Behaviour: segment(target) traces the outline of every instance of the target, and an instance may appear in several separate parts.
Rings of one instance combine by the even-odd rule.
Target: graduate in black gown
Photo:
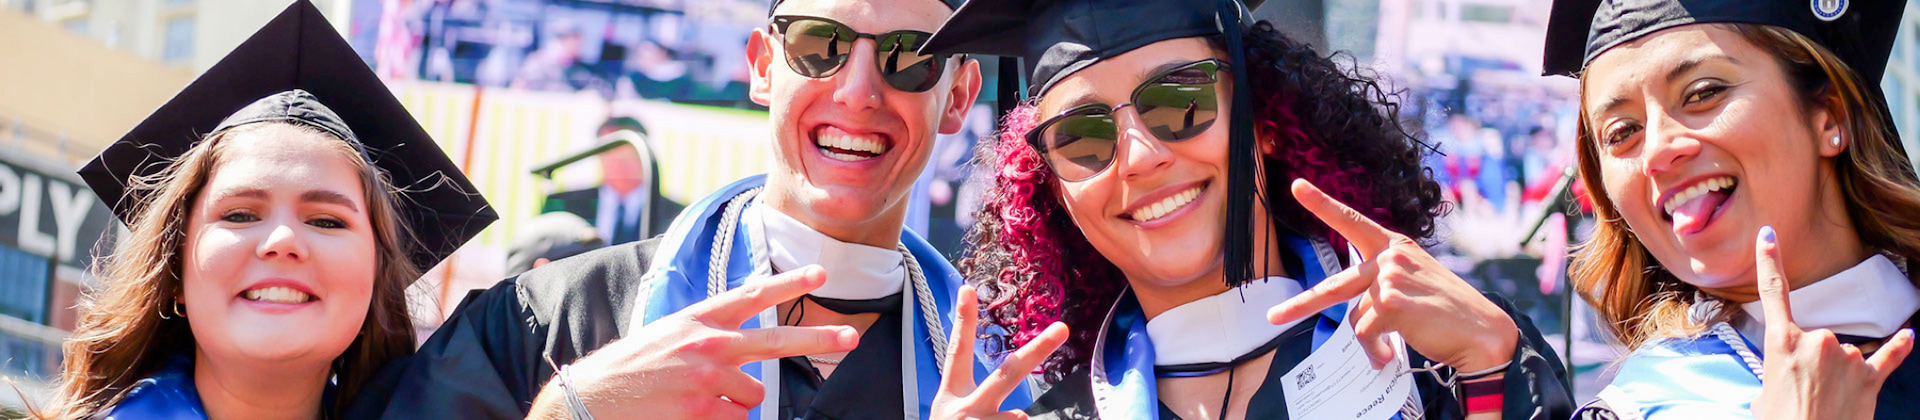
[[[914,52],[952,11],[952,4],[933,0],[858,1],[786,0],[773,2],[767,26],[756,30],[748,42],[754,100],[769,107],[776,162],[769,174],[736,181],[688,207],[662,236],[602,249],[546,264],[469,297],[414,356],[391,365],[350,414],[357,418],[434,416],[444,418],[809,418],[925,418],[946,358],[959,276],[925,240],[903,228],[908,192],[930,157],[935,134],[959,131],[980,85],[977,63],[951,55],[925,55]],[[1022,387],[1006,400],[1009,406],[1024,406],[1028,398]]]
[[[926,52],[988,53],[1020,58],[1030,76],[1029,100],[1005,117],[1003,134],[979,150],[992,184],[973,230],[963,270],[982,291],[989,347],[1013,351],[1001,368],[1011,371],[1038,363],[1050,387],[1025,413],[1038,418],[1174,419],[1399,418],[1563,419],[1573,411],[1560,363],[1527,318],[1497,295],[1479,293],[1424,252],[1416,241],[1432,235],[1441,207],[1439,187],[1419,166],[1429,146],[1409,136],[1395,120],[1393,103],[1372,80],[1343,70],[1333,60],[1249,17],[1240,1],[1101,1],[971,0],[936,34]],[[936,404],[936,411],[959,417],[997,417],[980,396],[961,394]],[[1349,406],[1313,406],[1296,399],[1358,393],[1372,377],[1384,378],[1380,396]],[[1065,346],[1043,363],[1036,362],[1058,339],[1056,321],[1073,331]],[[1351,354],[1358,368],[1339,375],[1343,366],[1311,357],[1320,354]],[[1310,392],[1310,383],[1354,383],[1355,387]]]
[[[1582,419],[1820,418],[1920,419],[1920,367],[1916,365],[1911,328],[1920,308],[1920,282],[1909,262],[1920,257],[1920,188],[1880,88],[1907,1],[1693,0],[1582,0],[1554,2],[1545,65],[1548,74],[1579,77],[1582,88],[1577,146],[1582,179],[1593,200],[1597,221],[1593,238],[1575,255],[1571,277],[1611,334],[1630,349],[1611,384],[1577,414]]]

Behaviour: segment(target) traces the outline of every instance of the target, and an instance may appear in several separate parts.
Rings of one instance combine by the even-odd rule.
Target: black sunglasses
[[[1058,177],[1068,182],[1085,180],[1103,171],[1112,164],[1121,135],[1113,115],[1121,108],[1132,106],[1147,129],[1162,142],[1178,142],[1192,138],[1206,131],[1216,120],[1219,107],[1218,76],[1225,64],[1217,59],[1208,59],[1180,66],[1152,75],[1130,94],[1131,103],[1114,106],[1098,103],[1077,106],[1045,121],[1027,134],[1027,141],[1043,158]]]
[[[782,36],[788,66],[797,73],[810,78],[823,78],[832,76],[849,60],[855,42],[862,37],[877,41],[876,68],[891,87],[905,92],[923,92],[934,87],[943,75],[946,61],[952,54],[920,54],[918,50],[932,34],[923,31],[901,30],[878,34],[860,33],[841,23],[820,17],[783,15],[772,17],[773,29]]]

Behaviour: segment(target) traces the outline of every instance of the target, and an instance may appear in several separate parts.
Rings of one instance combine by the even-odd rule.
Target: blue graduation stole
[[[643,282],[639,312],[634,314],[637,326],[657,320],[707,298],[709,293],[708,281],[714,241],[727,203],[740,195],[765,184],[765,175],[755,175],[730,184],[685,209],[664,234]],[[901,293],[908,308],[904,313],[902,361],[913,366],[903,369],[902,397],[911,412],[901,414],[908,419],[927,418],[941,378],[941,366],[937,363],[931,333],[949,338],[955,317],[953,305],[959,287],[965,281],[942,255],[911,230],[903,229],[900,240],[919,263],[934,298],[943,331],[928,331],[919,306],[911,302],[915,297],[911,290]],[[735,227],[725,275],[729,289],[740,287],[756,270],[748,229]],[[750,419],[771,420],[778,418],[778,359],[743,365],[742,370],[768,386],[767,401],[750,413]],[[1003,409],[1023,408],[1031,403],[1031,394],[1024,383],[1003,403]],[[976,346],[975,382],[983,381],[993,370],[980,346]],[[746,329],[779,325],[770,309],[740,327]]]
[[[1615,379],[1597,395],[1612,411],[1628,419],[1752,419],[1750,403],[1760,393],[1761,351],[1723,321],[1696,336],[1660,339],[1644,345],[1624,358]]]
[[[1090,377],[1098,417],[1104,419],[1125,419],[1158,420],[1159,409],[1154,368],[1155,353],[1147,332],[1145,316],[1130,293],[1123,293],[1095,341],[1096,352],[1092,355]],[[1292,235],[1287,235],[1281,239],[1287,250],[1303,261],[1304,272],[1296,275],[1303,284],[1303,289],[1310,289],[1341,268],[1328,244]],[[1345,317],[1347,304],[1340,303],[1322,311],[1312,335],[1312,347],[1317,349],[1330,337]],[[1126,326],[1122,340],[1110,342],[1108,332],[1122,325]]]

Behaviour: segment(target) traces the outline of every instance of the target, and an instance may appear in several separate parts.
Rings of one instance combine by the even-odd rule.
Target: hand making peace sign
[[[999,410],[1002,403],[1021,382],[1068,338],[1068,330],[1064,323],[1055,322],[1034,339],[1014,352],[983,382],[975,386],[973,371],[973,356],[979,315],[977,293],[972,285],[962,285],[955,306],[959,319],[949,340],[947,364],[944,368],[940,390],[933,403],[930,418],[935,420],[988,419],[1015,420],[1029,418],[1022,410]]]
[[[1315,287],[1268,310],[1268,319],[1277,324],[1305,317],[1329,307],[1360,297],[1349,309],[1347,319],[1377,369],[1394,357],[1394,351],[1382,335],[1400,331],[1407,345],[1427,357],[1463,372],[1478,371],[1510,363],[1520,333],[1514,321],[1502,310],[1445,267],[1410,238],[1384,228],[1304,180],[1294,180],[1291,194],[1308,210],[1356,247],[1365,261],[1325,279]]]

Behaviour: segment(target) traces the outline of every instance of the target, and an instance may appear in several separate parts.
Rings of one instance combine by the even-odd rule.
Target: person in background
[[[1553,6],[1545,65],[1548,74],[1578,76],[1581,87],[1577,145],[1580,177],[1591,197],[1597,221],[1592,238],[1580,247],[1570,269],[1575,288],[1592,304],[1609,333],[1630,350],[1613,380],[1579,415],[1591,419],[1911,419],[1920,417],[1920,363],[1914,362],[1912,323],[1920,313],[1920,288],[1909,262],[1920,257],[1920,186],[1893,126],[1878,83],[1886,69],[1905,2],[1762,0],[1559,0]]]
[[[686,206],[661,194],[658,161],[649,142],[645,127],[631,117],[614,117],[603,123],[597,132],[601,144],[623,140],[626,144],[598,154],[596,159],[602,174],[602,185],[592,188],[554,193],[546,198],[542,212],[564,211],[591,222],[601,238],[611,245],[630,243],[664,233],[669,225]]]
[[[464,177],[309,2],[298,1],[81,170],[86,182],[128,227],[115,252],[98,265],[101,287],[87,291],[73,337],[66,342],[63,380],[45,417],[56,419],[336,419],[384,363],[414,352],[404,289],[496,218]]]

